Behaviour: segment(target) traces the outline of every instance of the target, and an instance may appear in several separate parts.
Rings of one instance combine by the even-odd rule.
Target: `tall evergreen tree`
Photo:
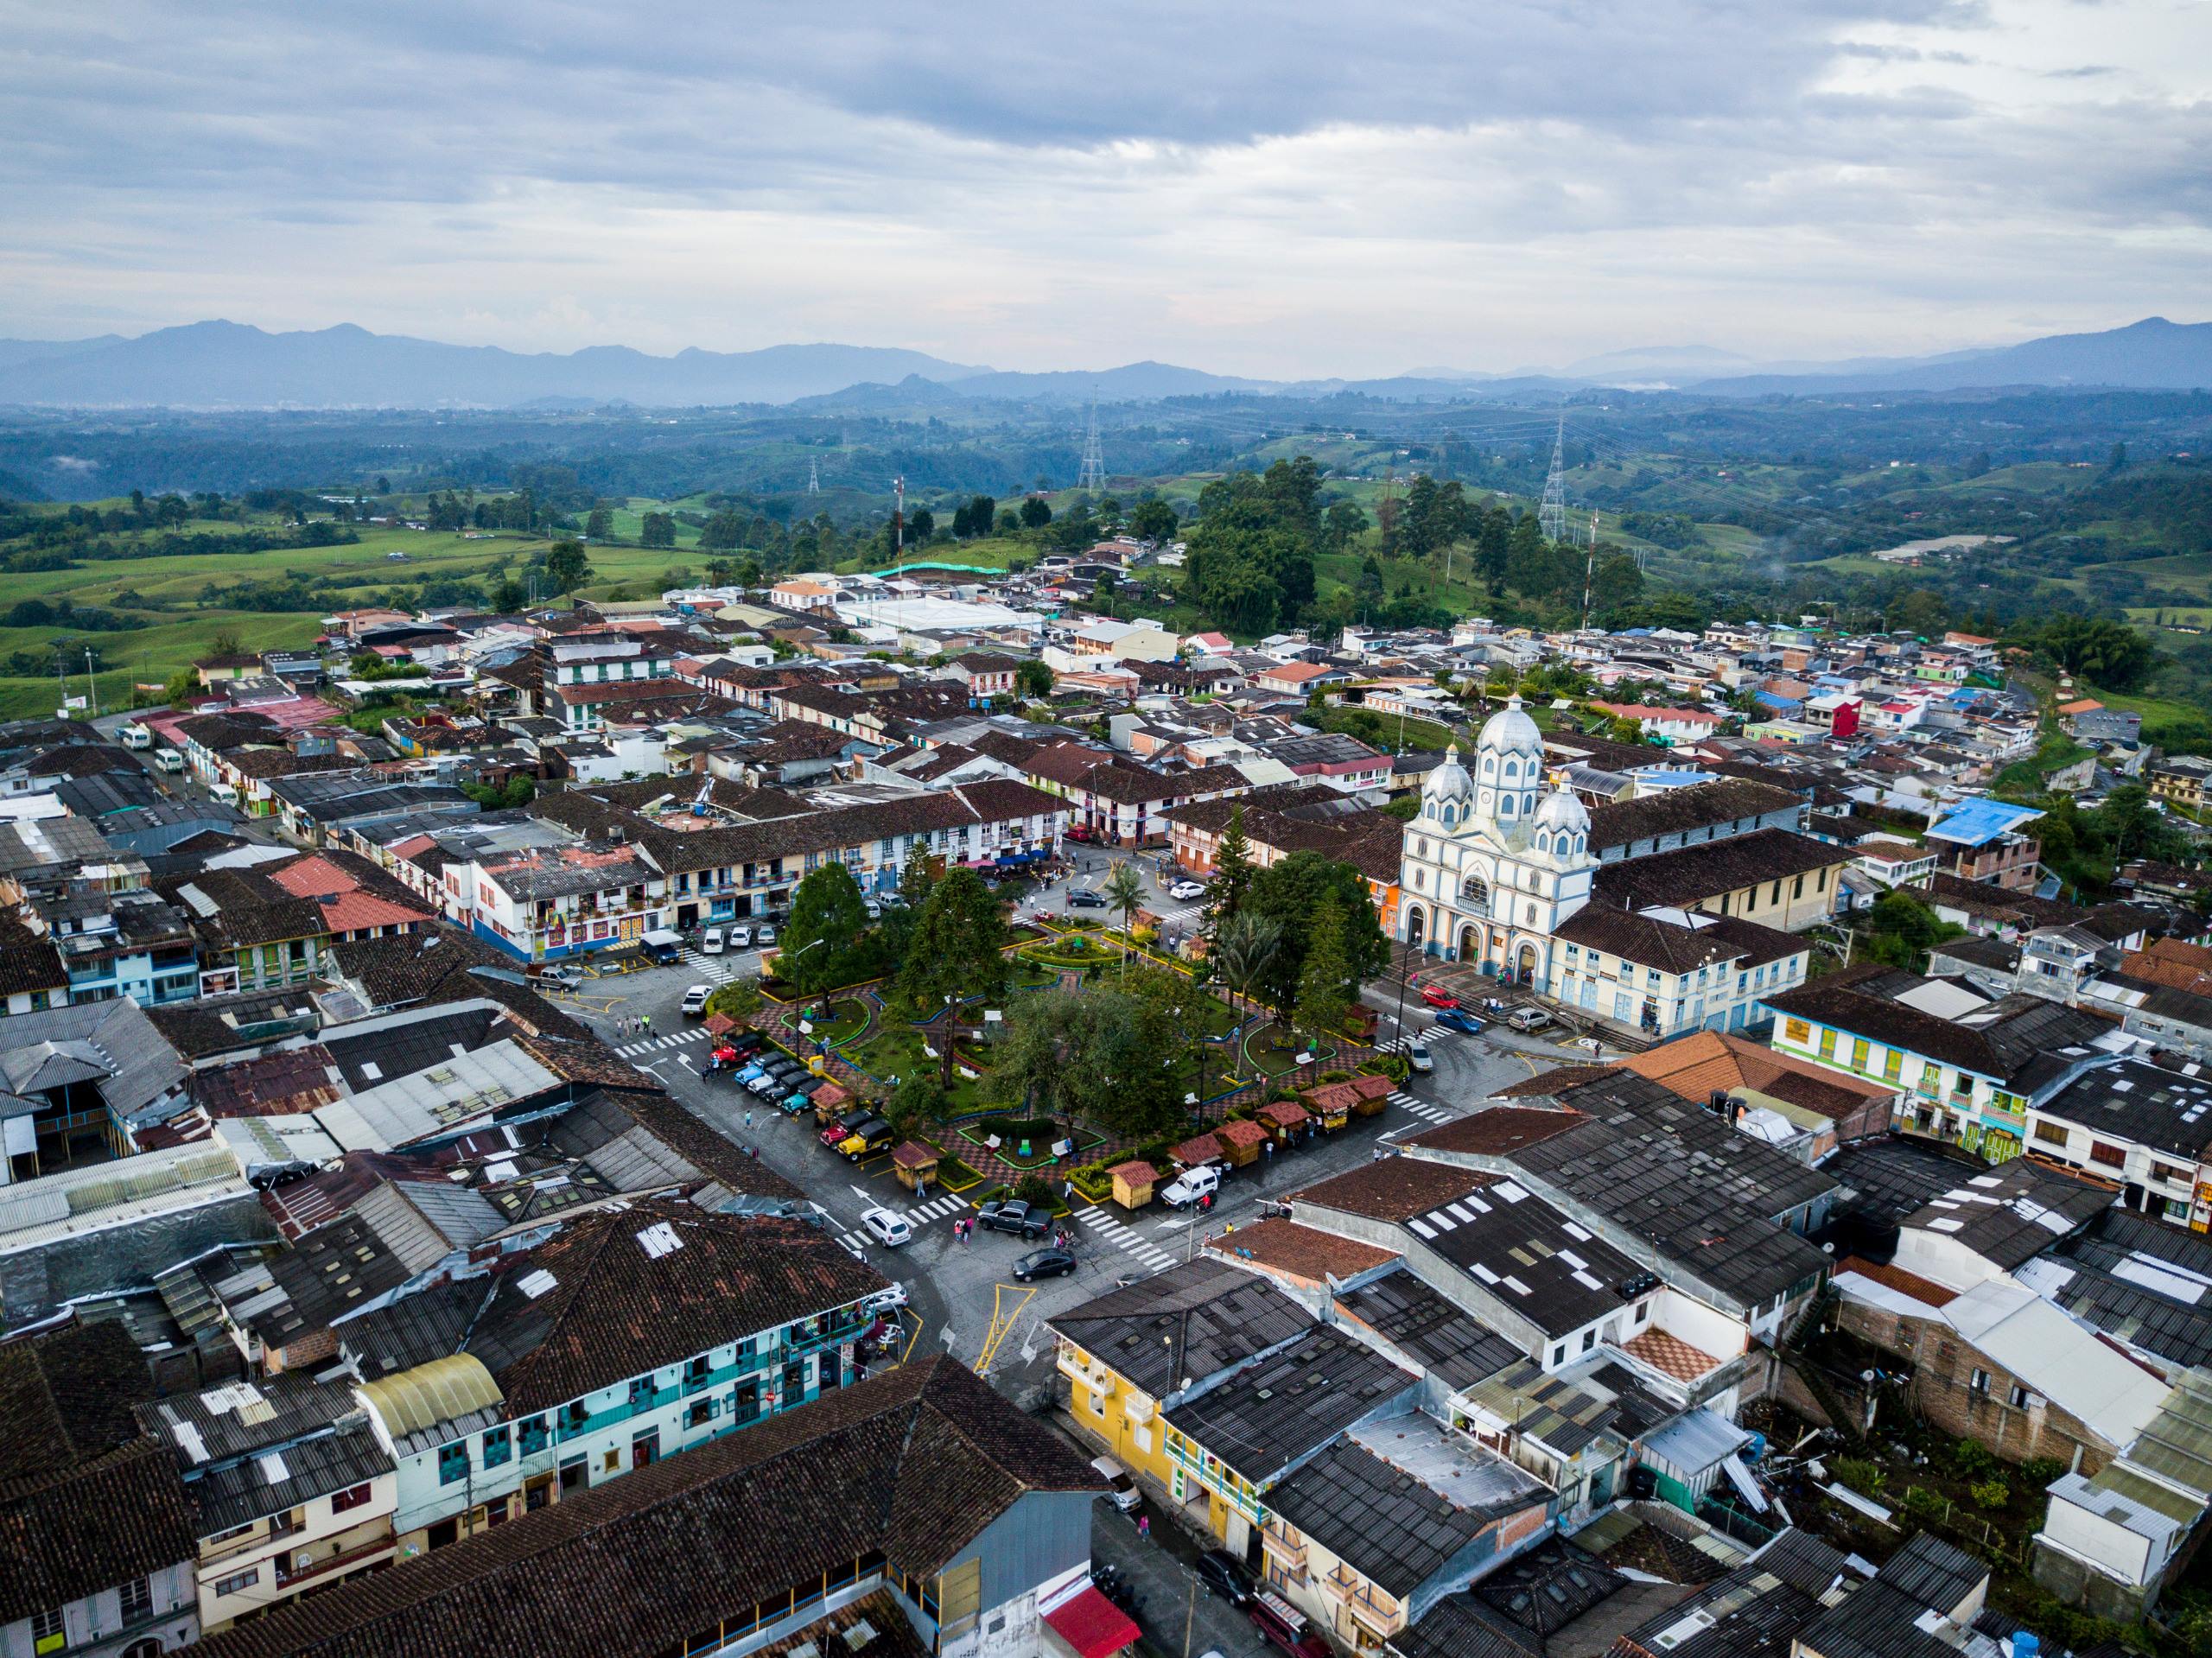
[[[1351,962],[1346,917],[1339,901],[1332,895],[1323,902],[1312,918],[1306,958],[1300,975],[1295,1014],[1296,1026],[1317,1045],[1324,1037],[1341,1030],[1357,990]]]

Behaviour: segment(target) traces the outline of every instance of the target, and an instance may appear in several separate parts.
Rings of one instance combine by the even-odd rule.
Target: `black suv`
[[[986,1203],[978,1210],[977,1223],[986,1229],[1012,1234],[1026,1238],[1043,1237],[1049,1230],[1052,1223],[1049,1210],[1019,1200]]]

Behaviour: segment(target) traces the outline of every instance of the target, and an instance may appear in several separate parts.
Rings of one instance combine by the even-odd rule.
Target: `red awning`
[[[1103,1658],[1128,1648],[1141,1637],[1139,1628],[1095,1586],[1088,1586],[1044,1616],[1047,1624],[1073,1648],[1079,1658]]]

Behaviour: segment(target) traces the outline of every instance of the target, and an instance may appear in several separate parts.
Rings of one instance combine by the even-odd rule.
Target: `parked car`
[[[909,1305],[908,1292],[903,1284],[893,1282],[884,1289],[873,1293],[859,1303],[862,1313],[872,1316],[880,1316]]]
[[[681,1013],[687,1017],[703,1017],[707,1002],[711,994],[711,987],[705,984],[695,984],[687,988],[681,1004]]]
[[[1127,1471],[1109,1457],[1101,1456],[1091,1460],[1090,1466],[1106,1481],[1109,1489],[1102,1495],[1118,1509],[1125,1513],[1135,1511],[1141,1504],[1141,1493]]]
[[[1066,902],[1071,907],[1082,908],[1107,908],[1108,900],[1102,893],[1086,889],[1074,889],[1067,894]]]
[[[777,939],[776,929],[772,925],[762,924],[754,931],[752,942],[757,946],[764,948],[773,945]]]
[[[861,1224],[878,1242],[888,1247],[897,1247],[909,1242],[912,1236],[912,1227],[904,1217],[878,1205],[865,1210],[861,1217]]]
[[[725,952],[725,931],[719,927],[709,927],[702,937],[701,950],[703,955],[715,956]]]
[[[1022,1257],[1015,1263],[1012,1274],[1018,1282],[1028,1282],[1034,1279],[1067,1275],[1076,1271],[1077,1262],[1072,1254],[1063,1248],[1047,1248],[1034,1251]]]
[[[1509,1016],[1506,1022],[1516,1032],[1528,1032],[1545,1028],[1554,1022],[1551,1013],[1539,1007],[1525,1007],[1516,1010]]]
[[[1173,1208],[1185,1207],[1217,1192],[1222,1179],[1221,1170],[1211,1166],[1200,1166],[1185,1171],[1159,1192],[1160,1199]]]
[[[164,748],[155,752],[153,762],[157,770],[164,773],[175,774],[181,773],[185,768],[183,758],[180,752],[173,748]]]
[[[729,928],[727,932],[727,944],[728,949],[741,950],[752,947],[753,938],[751,927],[740,925]]]
[[[871,1114],[863,1109],[847,1116],[833,1118],[817,1134],[818,1142],[825,1147],[834,1149],[840,1145],[855,1127],[868,1120]]]
[[[1281,1598],[1263,1589],[1246,1608],[1247,1614],[1262,1637],[1291,1658],[1331,1658],[1331,1648],[1327,1642],[1313,1629],[1306,1617]]]
[[[1433,1069],[1433,1058],[1427,1048],[1417,1041],[1409,1040],[1403,1051],[1412,1071],[1418,1074],[1430,1074]]]
[[[1456,995],[1440,987],[1424,986],[1421,993],[1423,1001],[1431,1007],[1441,1009],[1456,1009],[1461,1005]]]
[[[1081,823],[1071,823],[1063,830],[1062,839],[1080,843],[1089,843],[1097,838],[1088,825]]]
[[[581,969],[572,964],[562,963],[543,969],[540,975],[541,980],[572,991],[580,988],[585,981],[585,975]]]
[[[1252,1598],[1242,1569],[1232,1556],[1222,1550],[1213,1549],[1200,1553],[1192,1567],[1203,1585],[1236,1607],[1246,1604]]]
[[[986,1203],[978,1210],[977,1223],[986,1229],[1013,1234],[1026,1238],[1043,1236],[1051,1228],[1051,1217],[1048,1210],[1019,1200]]]
[[[880,899],[871,896],[864,899],[864,911],[870,918],[880,918],[883,906]]]
[[[766,1046],[766,1039],[760,1032],[748,1030],[732,1032],[725,1039],[725,1043],[741,1055],[756,1054]]]
[[[1483,1022],[1464,1011],[1454,1008],[1438,1014],[1434,1021],[1434,1026],[1470,1036],[1479,1035],[1484,1028]]]
[[[1184,880],[1174,883],[1168,889],[1169,896],[1179,900],[1187,900],[1203,898],[1205,894],[1206,887],[1196,880]]]
[[[876,1118],[870,1118],[855,1128],[836,1149],[849,1159],[856,1162],[887,1147],[897,1139],[897,1133],[889,1123]]]
[[[765,1096],[785,1091],[785,1085],[778,1074],[764,1070],[757,1075],[746,1080],[745,1086],[752,1092]]]

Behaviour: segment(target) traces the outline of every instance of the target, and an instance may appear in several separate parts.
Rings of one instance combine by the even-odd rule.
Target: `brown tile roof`
[[[1568,1089],[1611,1075],[1618,1067],[1609,1063],[1562,1065],[1532,1076],[1498,1090],[1500,1098],[1553,1097]]]
[[[951,1359],[938,1356],[890,1372],[409,1562],[283,1608],[208,1639],[205,1658],[446,1658],[465,1652],[527,1652],[534,1658],[652,1658],[791,1588],[874,1553],[919,1578],[937,1575],[989,1524],[1032,1491],[1091,1492],[1103,1488],[1083,1457]]]
[[[1149,1162],[1141,1159],[1127,1160],[1111,1166],[1105,1172],[1132,1187],[1156,1183],[1160,1178],[1160,1172]]]
[[[1192,1167],[1220,1159],[1224,1153],[1223,1144],[1216,1134],[1210,1132],[1195,1136],[1171,1148],[1168,1153],[1170,1159],[1186,1167]]]
[[[1304,1106],[1294,1101],[1279,1101],[1268,1103],[1261,1108],[1258,1115],[1269,1122],[1289,1128],[1309,1120],[1312,1115]]]
[[[1256,1121],[1247,1120],[1235,1120],[1224,1122],[1213,1133],[1224,1145],[1245,1147],[1255,1147],[1269,1138],[1267,1129]]]
[[[1491,1108],[1408,1137],[1407,1144],[1438,1151],[1507,1156],[1578,1126],[1584,1119],[1580,1112],[1513,1106]],[[1562,1073],[1555,1072],[1531,1082],[1545,1082]]]
[[[1685,786],[1623,802],[1603,804],[1591,810],[1591,846],[1593,852],[1639,841],[1738,822],[1802,805],[1802,798],[1792,791],[1757,782],[1731,778],[1711,783]],[[1630,753],[1625,763],[1613,767],[1662,762],[1670,751],[1652,749],[1647,759],[1641,746],[1600,744],[1595,740],[1562,738],[1560,746],[1589,752],[1599,765],[1610,764],[1611,754],[1625,748]]]
[[[160,1442],[140,1433],[133,1408],[153,1397],[153,1382],[135,1341],[119,1321],[104,1321],[0,1345],[0,1418],[7,1423],[0,1464],[0,1622],[16,1622],[197,1557],[196,1533],[174,1458]]]
[[[1928,1305],[1931,1311],[1941,1308],[1957,1297],[1958,1293],[1888,1263],[1877,1263],[1854,1255],[1843,1257],[1836,1262],[1836,1274],[1856,1273]]]
[[[1594,899],[1627,905],[1667,905],[1689,906],[1719,894],[1848,863],[1855,854],[1852,851],[1784,829],[1769,829],[1726,840],[1706,842],[1601,866],[1594,880]],[[1677,791],[1684,795],[1696,792],[1695,788]]]
[[[711,1214],[687,1203],[654,1199],[577,1218],[502,1274],[470,1338],[469,1348],[496,1376],[512,1409],[524,1413],[551,1407],[719,1344],[745,1338],[771,1326],[847,1303],[886,1286],[883,1276],[848,1253],[826,1232],[803,1221]],[[638,1233],[658,1222],[671,1226],[681,1247],[654,1256],[638,1242]],[[518,1280],[540,1270],[552,1275],[556,1285],[534,1298],[522,1291]]]
[[[1376,1219],[1401,1223],[1490,1184],[1497,1178],[1461,1166],[1402,1156],[1392,1156],[1355,1167],[1292,1193],[1294,1207],[1313,1206],[1333,1209]]]
[[[1786,1056],[1744,1039],[1711,1032],[1697,1032],[1624,1060],[1626,1069],[1663,1083],[1686,1100],[1703,1105],[1714,1091],[1745,1088],[1836,1118],[1850,1116],[1873,1101],[1886,1098],[1898,1090]]]
[[[1302,1096],[1315,1111],[1324,1114],[1348,1109],[1363,1102],[1387,1096],[1395,1087],[1388,1077],[1366,1072],[1340,1083],[1324,1084],[1305,1090]]]
[[[44,935],[30,928],[14,910],[0,910],[0,1001],[9,995],[54,990],[67,986],[68,977],[56,946]]]
[[[1288,1218],[1271,1217],[1244,1225],[1208,1242],[1206,1247],[1226,1255],[1248,1256],[1259,1264],[1296,1277],[1319,1282],[1331,1276],[1340,1280],[1383,1266],[1398,1258],[1392,1251],[1298,1224]]]

